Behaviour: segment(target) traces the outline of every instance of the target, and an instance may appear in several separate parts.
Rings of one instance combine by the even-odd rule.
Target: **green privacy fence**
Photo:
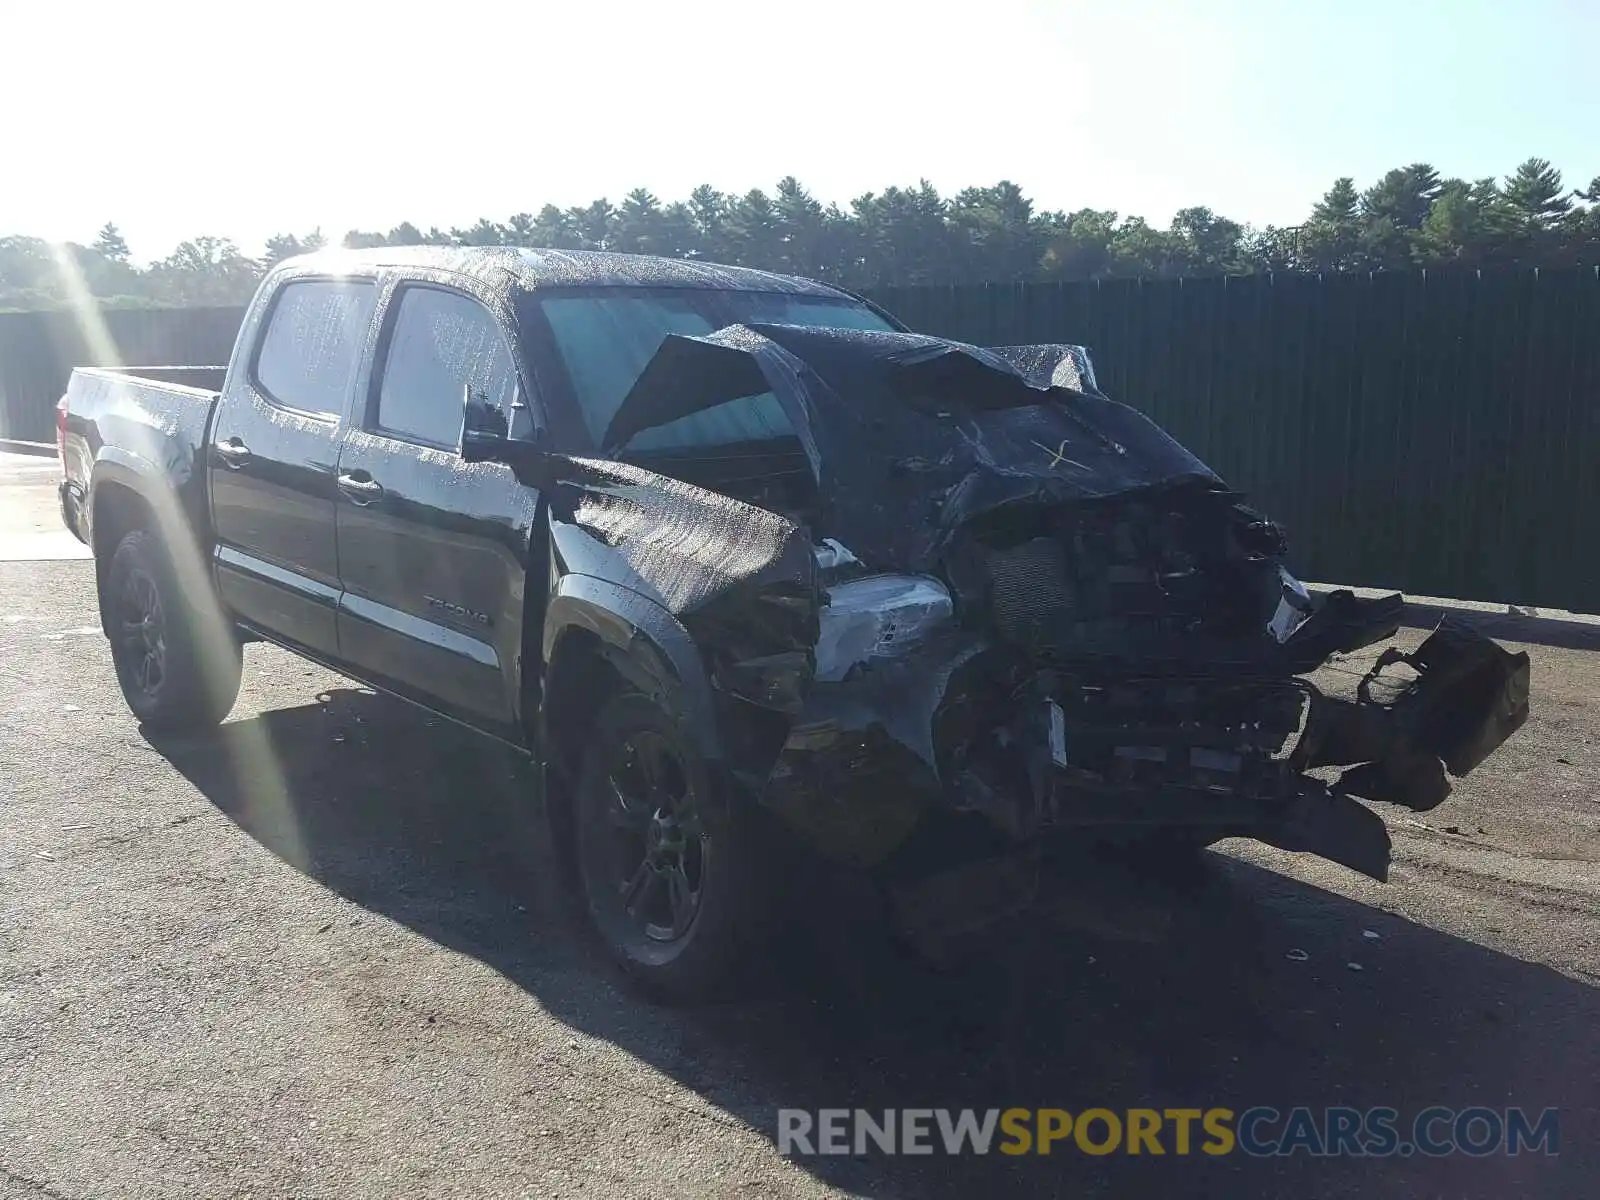
[[[1091,347],[1101,387],[1149,414],[1289,529],[1297,570],[1308,578],[1398,588],[1411,592],[1600,611],[1600,469],[1600,275],[1592,270],[1294,276],[880,289],[870,295],[913,328],[984,344],[1071,341]],[[12,437],[52,438],[51,411],[72,364],[90,361],[92,350],[65,314],[0,314],[0,431]],[[225,362],[239,309],[109,313],[105,319],[125,362]]]
[[[1090,346],[1102,389],[1149,414],[1289,530],[1296,568],[1308,578],[1399,588],[1410,592],[1600,611],[1600,274],[1585,271],[1256,277],[883,290],[872,297],[917,329],[985,344],[1072,340]]]
[[[70,370],[76,366],[215,364],[227,362],[244,309],[235,307],[218,308],[102,310],[86,320],[71,312],[0,313],[0,437],[52,442],[55,437],[53,408],[65,389]]]

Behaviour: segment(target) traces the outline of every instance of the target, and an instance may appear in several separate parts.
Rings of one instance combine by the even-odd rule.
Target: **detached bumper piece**
[[[1510,653],[1474,630],[1447,620],[1410,655],[1392,647],[1384,651],[1361,682],[1355,701],[1323,697],[1314,706],[1296,754],[1305,767],[1348,766],[1335,784],[1336,791],[1426,811],[1439,805],[1451,791],[1444,771],[1458,777],[1468,774],[1526,722],[1529,712],[1530,662],[1527,653]],[[1374,696],[1388,668],[1402,663],[1417,674],[1386,700]]]
[[[1299,769],[1323,766],[1346,766],[1323,799],[1299,798],[1278,828],[1264,830],[1257,836],[1283,849],[1310,851],[1384,881],[1387,877],[1391,846],[1381,818],[1352,799],[1352,795],[1426,811],[1439,805],[1451,791],[1445,772],[1460,777],[1469,773],[1526,721],[1529,713],[1530,663],[1526,653],[1510,653],[1468,627],[1446,621],[1411,655],[1392,647],[1384,651],[1361,682],[1354,701],[1317,694],[1292,762]],[[1385,701],[1373,696],[1387,668],[1403,663],[1416,673]]]

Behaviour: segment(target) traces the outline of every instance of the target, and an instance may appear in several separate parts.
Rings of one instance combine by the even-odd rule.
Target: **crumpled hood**
[[[603,439],[610,453],[641,431],[738,398],[770,391],[788,415],[816,476],[820,506],[818,533],[843,538],[861,559],[879,569],[930,570],[954,531],[974,517],[1003,507],[1083,501],[1188,481],[1220,490],[1225,486],[1206,466],[1145,416],[1100,394],[1084,349],[1067,345],[985,348],[923,335],[762,324],[730,326],[704,337],[668,336],[624,400]]]

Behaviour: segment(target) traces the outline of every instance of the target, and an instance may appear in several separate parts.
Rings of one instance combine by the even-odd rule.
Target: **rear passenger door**
[[[214,423],[207,455],[218,589],[227,607],[246,625],[326,659],[338,658],[336,619],[339,578],[335,534],[336,465],[344,416],[369,343],[377,286],[374,278],[291,277],[247,314]]]
[[[513,436],[529,436],[534,414],[525,403],[511,323],[469,292],[431,282],[404,281],[396,284],[385,310],[372,377],[345,438],[338,465],[337,523],[341,585],[339,635],[343,658],[364,678],[498,735],[519,741],[519,662],[529,535],[537,512],[537,493],[518,484],[507,467],[495,463],[464,464],[456,453],[467,387],[502,413]]]

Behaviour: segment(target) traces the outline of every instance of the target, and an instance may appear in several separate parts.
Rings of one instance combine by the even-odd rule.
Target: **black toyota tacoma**
[[[1385,649],[1355,696],[1326,695],[1305,677],[1333,655],[1387,640],[1398,628],[1401,599],[1309,594],[1286,570],[1284,534],[1155,424],[1100,392],[1084,350],[1067,344],[984,348],[909,333],[871,304],[823,285],[754,271],[608,254],[503,249],[394,248],[291,259],[262,282],[227,367],[76,371],[59,411],[65,523],[94,550],[102,622],[126,702],[151,730],[204,727],[223,720],[237,696],[243,642],[262,638],[519,747],[540,766],[553,830],[601,937],[629,972],[666,995],[702,994],[751,946],[777,851],[819,855],[895,888],[966,861],[1032,862],[1060,844],[1199,845],[1236,835],[1315,853],[1382,880],[1390,857],[1384,823],[1354,797],[1429,809],[1526,719],[1529,662],[1466,629],[1443,625],[1410,654]]]

